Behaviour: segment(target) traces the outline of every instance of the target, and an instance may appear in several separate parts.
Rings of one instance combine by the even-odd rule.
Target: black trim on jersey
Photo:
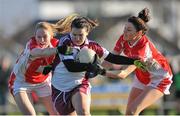
[[[136,59],[129,58],[121,55],[117,55],[110,53],[108,55],[104,60],[105,60],[112,63],[117,64],[127,65],[134,64],[134,62]]]
[[[54,59],[52,65],[51,63],[52,67],[52,71],[54,71],[57,65],[61,62],[60,58],[58,54],[57,53]]]
[[[63,62],[65,66],[69,72],[82,72],[87,70],[89,64],[85,63],[82,63],[76,62],[72,59],[66,59],[68,60],[63,60]]]

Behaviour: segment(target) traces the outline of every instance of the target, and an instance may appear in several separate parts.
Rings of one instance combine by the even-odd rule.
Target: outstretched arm
[[[71,47],[64,45],[63,46],[59,46],[55,48],[41,48],[43,49],[39,48],[35,48],[30,51],[30,55],[33,57],[45,57],[49,56],[54,55],[57,53],[66,54],[70,54],[72,51]]]
[[[73,59],[67,59],[69,60],[64,60],[63,62],[66,68],[69,72],[80,72],[87,71],[90,66],[90,64],[84,63],[75,62]],[[46,66],[39,68],[39,71],[43,72],[44,75],[45,73],[45,75],[52,71],[53,69],[52,63],[51,65]],[[42,69],[43,67],[43,71]]]
[[[112,63],[117,64],[127,65],[131,65],[135,63],[133,62],[138,59],[136,59],[128,58],[128,57],[120,55],[117,55],[110,53],[108,55],[104,60],[105,60]]]
[[[101,75],[105,75],[106,74],[106,70],[102,67],[96,63],[81,63],[77,62],[72,59],[67,59],[69,60],[64,60],[63,62],[69,72],[81,72],[86,71],[85,77],[88,78],[93,78],[99,74]]]
[[[82,72],[87,70],[90,64],[85,63],[81,63],[77,62],[72,59],[67,59],[69,60],[64,60],[63,62],[65,66],[69,72]]]
[[[127,75],[130,75],[136,68],[136,66],[132,65],[127,66],[125,69],[121,70],[111,71],[106,71],[106,75],[104,76],[111,78],[118,78],[123,79],[127,77],[129,76]]]
[[[42,48],[44,49],[38,48],[34,48],[33,51],[32,49],[30,53],[32,57],[44,57],[53,55],[57,53],[57,49],[55,48]]]

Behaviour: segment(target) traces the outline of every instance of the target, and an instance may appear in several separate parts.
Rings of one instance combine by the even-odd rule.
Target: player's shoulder
[[[96,45],[100,46],[99,43],[93,40],[89,40],[88,38],[89,45]]]
[[[146,47],[151,43],[146,35],[144,35],[138,42],[136,46],[138,48],[145,48]]]
[[[125,41],[124,38],[124,34],[123,34],[119,36],[118,40]]]

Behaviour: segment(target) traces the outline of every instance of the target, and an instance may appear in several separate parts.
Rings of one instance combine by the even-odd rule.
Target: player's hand
[[[58,46],[57,48],[57,52],[64,55],[68,55],[72,54],[72,47],[71,46],[63,45],[62,46]]]
[[[106,69],[104,69],[101,65],[97,64],[98,66],[97,73],[104,76],[106,75]]]
[[[98,65],[95,63],[89,63],[87,67],[87,72],[94,71],[96,71],[98,69]]]
[[[154,59],[148,59],[144,61],[139,60],[135,60],[134,63],[134,65],[138,68],[142,69],[143,71],[147,71],[156,70],[160,68],[160,66],[156,60]]]
[[[52,69],[52,65],[48,65],[46,66],[45,66],[42,73],[45,75],[49,74],[50,71],[51,73]]]
[[[147,67],[146,63],[140,60],[135,60],[134,63],[135,66],[140,69],[144,71],[147,71]]]
[[[93,63],[95,64],[89,64],[89,67],[85,75],[85,77],[89,78],[93,78],[97,76],[98,74],[103,75],[107,74],[106,73],[106,70],[101,66],[99,64]]]
[[[71,41],[67,39],[67,40],[64,41],[62,45],[63,46],[58,46],[57,49],[58,53],[65,55],[69,55],[72,54],[73,49],[72,46],[73,46]]]
[[[85,78],[87,78],[87,79],[96,77],[98,75],[97,72],[86,72],[85,74]]]
[[[150,58],[152,59],[147,59],[145,62],[146,65],[148,70],[151,71],[152,71],[155,70],[153,71],[160,69],[161,67],[159,63],[154,59]]]
[[[85,72],[85,77],[88,78],[93,78],[97,76],[98,75],[96,71],[98,67],[97,66],[95,63],[89,63],[87,69],[86,74]]]

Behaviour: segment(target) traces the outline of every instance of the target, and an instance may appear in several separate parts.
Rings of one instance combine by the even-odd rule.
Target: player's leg
[[[46,82],[40,86],[35,88],[34,90],[35,90],[37,95],[38,95],[40,100],[50,115],[57,115],[58,114],[53,104],[51,95],[52,95],[51,85],[51,81],[50,78],[48,78],[44,81]]]
[[[90,107],[91,97],[90,93],[87,94],[80,91],[76,92],[72,97],[72,101],[73,107],[74,107],[77,114],[80,115],[90,115]]]
[[[139,96],[137,97],[136,98],[130,105],[127,113],[129,115],[137,115],[143,110],[154,103],[163,96],[163,93],[157,89],[156,89],[152,87],[147,86]]]
[[[57,115],[58,114],[53,105],[53,104],[52,100],[51,95],[50,96],[40,97],[40,100],[47,110],[50,116],[51,115]]]
[[[52,98],[53,104],[55,108],[59,115],[74,115],[72,116],[76,115],[76,113],[74,107],[72,105],[71,99],[74,92],[75,90],[76,92],[76,87],[74,91],[73,90],[68,92],[64,92],[57,89],[53,86],[52,87]]]
[[[132,82],[132,87],[131,91],[129,95],[128,102],[126,109],[126,114],[131,114],[129,113],[130,111],[130,107],[131,105],[138,96],[142,93],[145,88],[145,85],[140,82],[139,81],[136,76],[135,78],[134,76],[133,84]]]
[[[15,98],[16,103],[20,110],[24,115],[36,115],[35,109],[34,109],[32,100],[31,93],[29,93],[26,91],[21,91],[19,92],[14,95],[14,100]]]
[[[130,107],[131,105],[134,101],[143,91],[142,89],[137,88],[133,87],[131,90],[131,91],[128,98],[128,102],[126,108],[126,113],[127,115],[131,113],[129,113],[130,111]]]

